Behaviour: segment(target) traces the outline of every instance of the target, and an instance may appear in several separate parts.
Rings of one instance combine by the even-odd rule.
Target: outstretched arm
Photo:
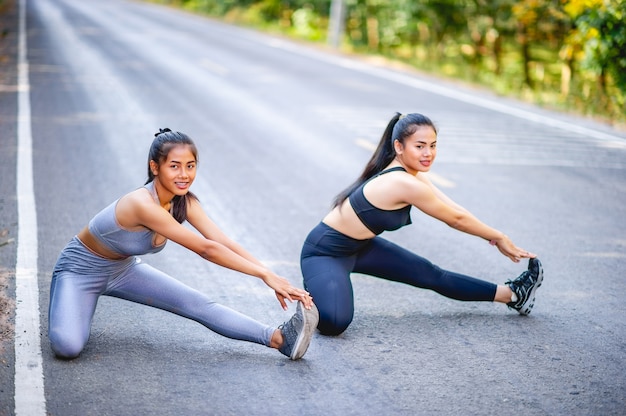
[[[188,207],[188,222],[199,231],[201,235],[180,224],[165,210],[151,201],[142,200],[140,196],[134,196],[135,200],[130,202],[132,214],[137,225],[141,225],[154,231],[196,253],[207,260],[224,267],[262,279],[268,286],[274,290],[277,298],[283,309],[287,309],[286,300],[293,301],[301,300],[306,308],[310,308],[313,300],[306,291],[292,286],[289,281],[270,270],[239,245],[225,235],[208,217],[204,212],[199,202],[194,200]]]
[[[310,295],[306,291],[296,288],[286,279],[278,275],[269,269],[239,244],[230,238],[207,216],[200,203],[196,200],[192,200],[188,207],[188,222],[195,228],[208,240],[213,241],[225,247],[243,259],[261,268],[262,275],[252,274],[263,280],[268,286],[274,290],[277,298],[285,310],[287,308],[285,299],[291,301],[298,300],[302,300],[305,306],[309,309],[312,302]]]
[[[489,241],[497,247],[501,253],[510,259],[515,262],[519,262],[521,258],[529,258],[536,257],[536,255],[516,246],[505,234],[483,223],[469,211],[455,202],[434,185],[426,175],[416,175],[418,181],[412,190],[410,203],[415,206],[427,214],[444,222],[451,227],[463,232],[477,236]]]

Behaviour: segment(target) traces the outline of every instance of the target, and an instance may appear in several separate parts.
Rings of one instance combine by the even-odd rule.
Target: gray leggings
[[[275,328],[260,323],[238,312],[210,300],[207,296],[143,262],[134,256],[123,260],[109,260],[93,254],[75,236],[60,255],[53,273],[50,294],[48,334],[52,349],[58,357],[67,358],[77,357],[83,349],[89,338],[91,323],[99,296],[103,295],[115,297],[165,310],[200,323],[215,332],[232,339],[248,341],[268,346]]]

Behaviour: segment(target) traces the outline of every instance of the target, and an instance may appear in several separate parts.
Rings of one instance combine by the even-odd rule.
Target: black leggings
[[[367,240],[355,240],[335,230],[321,222],[309,234],[304,244],[301,255],[301,266],[306,290],[310,292],[320,313],[318,328],[322,334],[337,335],[345,331],[353,319],[354,303],[350,272],[361,273],[411,285],[416,287],[433,290],[446,297],[463,301],[493,301],[498,285],[471,277],[441,269],[426,259],[380,237]]]

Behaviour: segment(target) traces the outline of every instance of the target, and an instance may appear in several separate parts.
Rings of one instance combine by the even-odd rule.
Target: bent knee
[[[74,339],[69,338],[60,336],[58,334],[50,333],[49,335],[50,345],[52,350],[56,356],[56,357],[64,359],[72,359],[78,357],[82,351],[86,343],[86,341]]]
[[[321,334],[331,336],[336,336],[341,334],[347,329],[350,324],[352,320],[352,315],[348,318],[340,319],[324,319],[320,317],[320,319],[317,327]]]

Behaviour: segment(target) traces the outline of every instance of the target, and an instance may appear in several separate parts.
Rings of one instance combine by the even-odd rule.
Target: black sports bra
[[[378,208],[373,205],[365,198],[363,189],[366,184],[373,179],[383,174],[394,171],[407,171],[401,167],[395,167],[382,171],[370,178],[349,195],[349,201],[356,214],[365,226],[370,230],[377,235],[385,231],[392,231],[412,223],[410,215],[411,205],[398,209],[392,210],[386,210]]]

